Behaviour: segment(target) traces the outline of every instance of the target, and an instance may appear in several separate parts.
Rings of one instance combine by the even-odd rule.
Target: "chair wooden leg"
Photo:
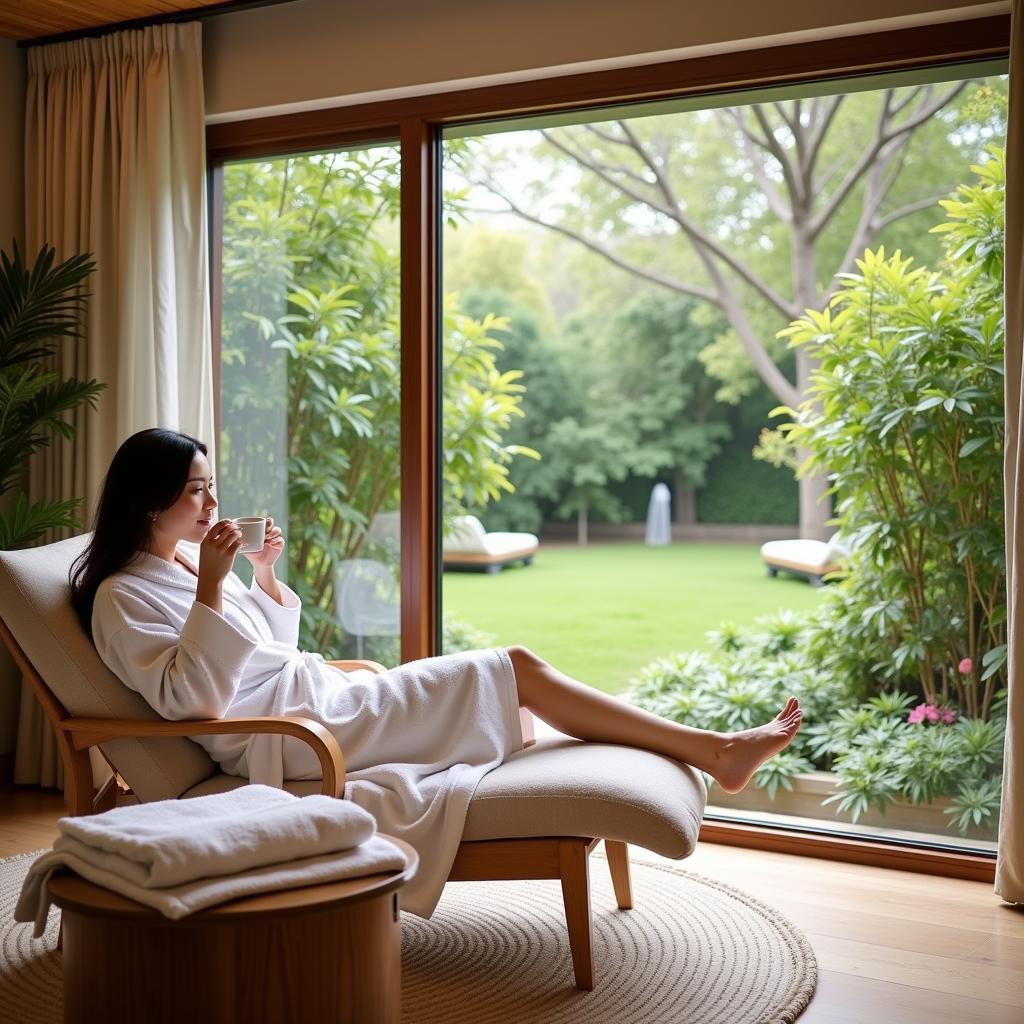
[[[66,733],[61,733],[59,738],[61,742],[64,768],[64,792],[68,815],[73,816],[88,815],[96,812],[92,768],[88,750],[75,748]]]
[[[588,841],[579,839],[567,839],[559,841],[559,859],[560,877],[576,986],[580,990],[591,991],[594,987],[594,970],[592,948],[592,925],[589,880],[589,856]]]
[[[605,839],[605,849],[616,899],[619,909],[632,909],[634,905],[631,884],[630,866],[628,856],[628,848],[627,843]]]

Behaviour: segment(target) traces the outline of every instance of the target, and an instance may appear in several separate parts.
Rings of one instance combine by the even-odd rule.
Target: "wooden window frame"
[[[439,652],[440,564],[440,365],[439,254],[440,138],[445,126],[550,112],[576,111],[619,104],[847,78],[1009,57],[1010,15],[1000,15],[883,32],[877,32],[556,77],[209,125],[205,134],[211,177],[211,287],[218,440],[220,432],[219,358],[222,167],[225,161],[399,140],[401,151],[401,343],[402,401],[401,424],[401,564],[402,658],[404,662]],[[994,882],[995,856],[914,847],[895,841],[872,841],[707,819],[700,836],[709,841],[983,881]]]

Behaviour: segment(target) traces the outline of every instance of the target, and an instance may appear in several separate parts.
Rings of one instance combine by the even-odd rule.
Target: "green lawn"
[[[755,544],[681,542],[667,547],[651,547],[635,542],[583,546],[542,544],[533,565],[508,567],[499,574],[448,572],[443,575],[443,612],[493,635],[497,645],[523,644],[569,674],[609,692],[620,692],[643,665],[669,652],[706,647],[705,633],[726,621],[750,625],[756,617],[785,609],[802,610],[816,608],[822,594],[804,581],[785,576],[768,578]]]

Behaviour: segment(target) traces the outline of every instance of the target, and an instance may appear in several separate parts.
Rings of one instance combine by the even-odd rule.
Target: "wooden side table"
[[[53,901],[63,912],[64,1009],[66,1024],[142,1022],[149,1024],[258,1024],[317,1024],[398,1024],[400,1019],[401,961],[398,889],[415,873],[418,854],[405,842],[388,836],[408,858],[405,870],[248,897],[212,907],[176,921],[69,872],[53,876],[49,885]]]

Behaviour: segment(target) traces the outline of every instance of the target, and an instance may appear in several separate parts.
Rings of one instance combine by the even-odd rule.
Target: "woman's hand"
[[[200,546],[199,571],[200,581],[219,586],[232,568],[235,556],[242,544],[242,532],[232,519],[222,519],[213,525],[208,531]]]
[[[273,518],[267,518],[264,547],[258,552],[242,552],[253,566],[256,572],[271,570],[282,552],[285,544],[285,540],[281,530],[275,526]]]

